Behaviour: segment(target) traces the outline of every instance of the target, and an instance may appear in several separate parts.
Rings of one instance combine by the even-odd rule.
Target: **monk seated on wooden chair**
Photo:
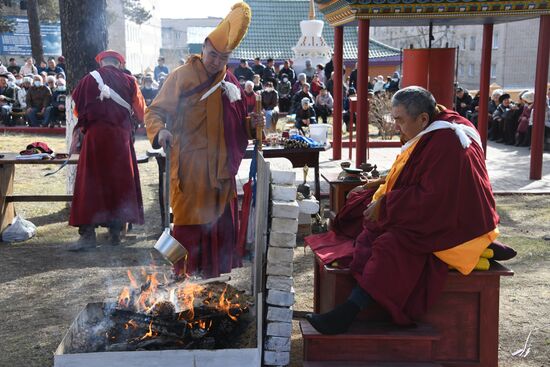
[[[476,267],[483,252],[498,236],[498,219],[479,134],[469,121],[455,112],[438,105],[430,92],[420,87],[408,87],[397,92],[392,98],[392,114],[404,144],[384,183],[376,189],[359,190],[350,194],[348,201],[333,223],[332,232],[306,237],[306,242],[319,255],[323,248],[334,246],[325,254],[331,254],[332,259],[322,259],[326,264],[338,259],[344,267],[348,265],[357,285],[346,302],[326,314],[308,314],[307,318],[316,330],[324,334],[338,334],[346,331],[361,310],[377,303],[389,313],[397,325],[408,325],[424,313],[441,293],[450,266],[467,275]]]

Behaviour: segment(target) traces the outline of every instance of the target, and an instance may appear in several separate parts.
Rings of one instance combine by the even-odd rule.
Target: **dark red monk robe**
[[[77,128],[81,128],[84,134],[77,171],[69,224],[75,226],[93,224],[107,224],[113,221],[142,224],[144,220],[142,198],[136,157],[132,141],[133,124],[128,111],[111,99],[104,98],[102,102],[98,97],[100,93],[97,82],[91,75],[85,75],[72,94],[78,116]],[[142,123],[144,112],[144,102],[135,79],[112,66],[105,66],[98,70],[105,84],[109,86],[134,108],[134,117]]]
[[[355,247],[350,267],[359,285],[390,313],[396,324],[408,324],[421,315],[438,297],[444,285],[449,267],[432,253],[451,248],[490,232],[497,226],[498,220],[482,149],[474,141],[467,150],[463,148],[454,131],[450,129],[432,131],[421,138],[391,191],[381,198],[379,221],[373,222],[364,220],[364,228],[355,240]],[[446,110],[435,119],[472,126],[470,122],[453,111]],[[356,225],[347,226],[341,220],[338,224],[338,233],[356,234]],[[314,249],[321,245],[322,237],[310,236],[306,241]],[[365,205],[370,201],[368,192],[355,196],[359,204],[362,199]],[[349,250],[345,247],[332,251],[342,256],[349,256]]]

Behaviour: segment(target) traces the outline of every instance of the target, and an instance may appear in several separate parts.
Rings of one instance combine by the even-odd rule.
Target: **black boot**
[[[340,334],[347,331],[355,319],[360,310],[359,306],[351,300],[348,300],[331,311],[323,314],[310,314],[306,315],[306,318],[317,331],[323,334],[330,335]]]
[[[77,242],[72,244],[68,247],[68,251],[80,251],[92,248],[95,248],[97,244],[96,242],[95,225],[82,225],[78,227],[80,236]]]
[[[121,233],[123,228],[123,224],[119,222],[112,222],[114,223],[109,224],[109,230],[110,244],[114,246],[120,245],[121,241]]]

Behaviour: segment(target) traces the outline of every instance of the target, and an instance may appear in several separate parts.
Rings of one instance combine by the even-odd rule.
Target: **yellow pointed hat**
[[[238,46],[246,34],[251,20],[251,8],[244,2],[240,2],[233,5],[229,13],[208,36],[207,38],[218,52],[226,53],[231,52]]]

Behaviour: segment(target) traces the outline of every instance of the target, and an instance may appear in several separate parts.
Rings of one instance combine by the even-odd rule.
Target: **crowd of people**
[[[43,60],[37,63],[32,57],[28,57],[23,65],[19,65],[14,57],[10,58],[7,66],[0,63],[0,123],[7,126],[15,126],[20,119],[26,124],[33,127],[64,125],[65,115],[66,82],[65,59],[62,55],[57,58],[49,58],[47,62]]]
[[[488,139],[502,144],[529,147],[531,143],[531,134],[533,123],[534,100],[535,96],[533,90],[525,90],[519,93],[516,101],[513,100],[510,94],[501,89],[497,89],[492,92],[491,97],[488,102]],[[473,98],[464,87],[457,86],[456,91],[455,109],[462,116],[467,118],[477,127],[479,115],[479,108],[480,98],[479,91]],[[550,89],[548,89],[547,104],[545,115],[545,150],[550,150],[550,98]]]

